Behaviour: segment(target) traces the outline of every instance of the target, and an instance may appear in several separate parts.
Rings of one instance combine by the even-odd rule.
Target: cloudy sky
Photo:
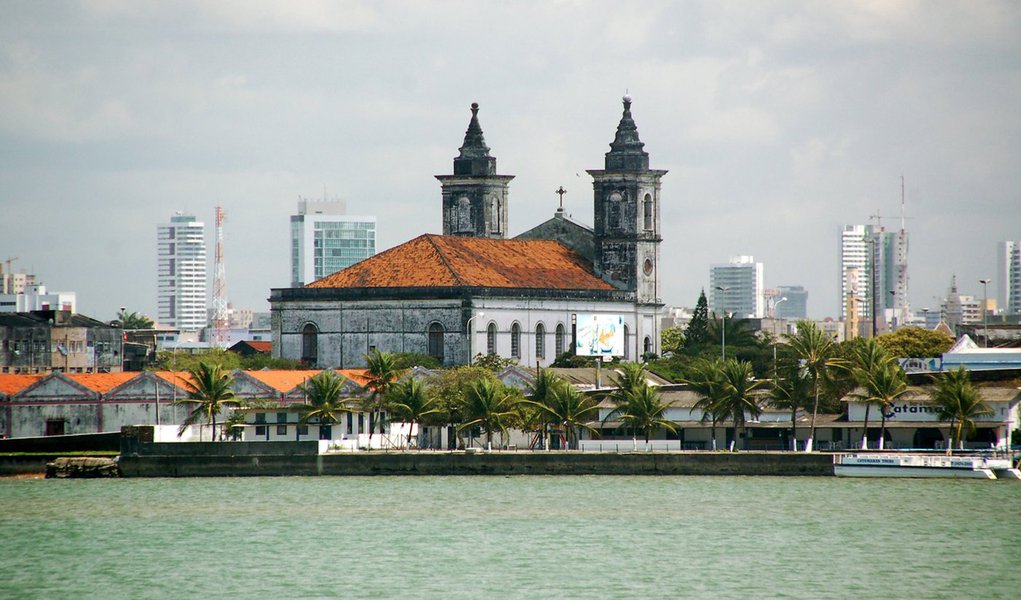
[[[119,306],[156,315],[155,228],[180,209],[211,223],[217,204],[226,210],[225,250],[229,297],[237,305],[267,311],[269,290],[288,283],[288,219],[299,197],[346,199],[350,213],[378,216],[380,250],[441,227],[440,188],[433,175],[449,173],[475,101],[500,172],[517,176],[510,188],[510,231],[514,235],[553,215],[557,186],[567,187],[566,208],[578,221],[592,223],[592,187],[584,169],[601,168],[627,90],[634,98],[633,112],[653,167],[671,171],[663,180],[665,302],[692,306],[713,264],[747,253],[765,263],[766,286],[805,285],[814,318],[838,311],[838,232],[843,223],[864,223],[878,211],[888,226],[899,212],[901,174],[906,179],[912,305],[933,308],[956,272],[963,292],[981,296],[980,278],[994,276],[996,240],[1021,239],[1021,6],[1014,1],[719,2],[270,2],[253,0],[157,2],[96,0],[76,2],[0,2],[0,260],[16,256],[15,269],[36,273],[51,290],[76,291],[81,313],[110,320]]]

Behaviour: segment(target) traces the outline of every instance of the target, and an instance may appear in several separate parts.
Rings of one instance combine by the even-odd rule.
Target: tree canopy
[[[955,342],[954,338],[942,332],[915,327],[903,327],[894,332],[882,335],[877,338],[890,354],[898,358],[926,358],[939,357],[953,346]]]

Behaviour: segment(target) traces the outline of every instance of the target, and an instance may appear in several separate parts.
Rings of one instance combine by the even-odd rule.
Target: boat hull
[[[997,479],[996,475],[989,469],[964,469],[921,467],[907,467],[851,466],[835,465],[834,469],[835,475],[843,477],[888,477],[911,478],[962,478]]]
[[[974,478],[981,479],[1014,478],[1016,469],[1012,469],[1009,460],[978,457],[940,456],[916,454],[842,454],[834,456],[834,474],[841,477],[894,477],[941,478]]]

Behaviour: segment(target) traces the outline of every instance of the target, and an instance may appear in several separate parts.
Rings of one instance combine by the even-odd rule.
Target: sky
[[[156,317],[156,227],[181,210],[206,222],[212,259],[214,206],[225,209],[224,249],[228,296],[234,305],[267,312],[270,289],[289,283],[289,220],[299,198],[346,200],[349,214],[377,216],[379,251],[442,228],[439,175],[450,173],[474,103],[500,174],[511,174],[509,232],[516,235],[554,215],[559,185],[568,189],[564,207],[577,221],[592,224],[592,182],[584,170],[602,168],[627,93],[634,97],[632,111],[653,168],[668,170],[661,192],[663,300],[669,305],[693,306],[714,265],[743,254],[765,263],[765,285],[804,285],[812,318],[835,316],[839,307],[838,239],[843,224],[868,223],[877,212],[886,226],[899,227],[901,175],[905,182],[911,304],[935,309],[955,273],[962,293],[982,296],[981,278],[994,277],[996,241],[1021,237],[1021,3],[1011,1],[708,2],[375,2],[250,0],[23,2],[0,0],[0,261],[15,257],[14,270],[36,273],[50,291],[76,291],[79,312],[108,321],[120,307]]]

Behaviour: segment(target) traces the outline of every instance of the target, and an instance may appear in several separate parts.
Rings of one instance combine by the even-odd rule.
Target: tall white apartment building
[[[997,268],[996,277],[997,293],[996,298],[998,307],[1009,315],[1021,315],[1021,241],[1000,241],[997,248]]]
[[[876,313],[885,323],[898,326],[909,321],[907,262],[907,234],[903,228],[898,232],[890,232],[879,226],[867,225],[847,225],[842,228],[840,239],[840,288],[839,311],[842,321],[855,320],[870,328],[873,306],[878,308]],[[856,315],[848,315],[849,305],[857,311]]]
[[[157,269],[158,323],[184,331],[198,331],[208,325],[207,271],[206,248],[204,223],[197,221],[196,217],[179,212],[170,218],[170,222],[157,226]]]
[[[291,287],[299,287],[343,269],[374,255],[376,251],[376,216],[352,216],[346,214],[346,204],[342,201],[313,201],[302,199],[298,203],[298,214],[291,216]]]
[[[754,261],[753,256],[730,257],[730,263],[713,265],[710,274],[710,295],[708,300],[709,308],[718,315],[727,314],[739,318],[765,318],[764,285],[764,263]]]

